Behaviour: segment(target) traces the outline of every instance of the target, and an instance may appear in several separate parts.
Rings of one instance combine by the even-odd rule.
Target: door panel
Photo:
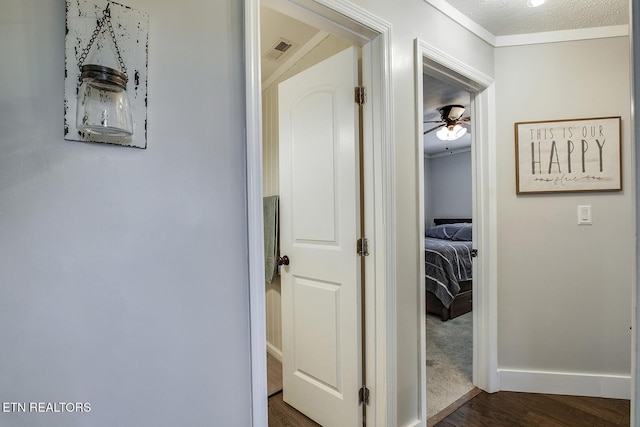
[[[292,141],[294,145],[291,155],[292,216],[294,220],[292,237],[295,242],[335,243],[337,235],[335,218],[338,205],[335,196],[334,158],[336,151],[334,144],[337,142],[334,137],[336,130],[333,118],[327,114],[317,114],[321,111],[332,112],[336,101],[334,94],[329,90],[318,90],[304,96],[296,105],[291,106]]]
[[[293,302],[294,310],[295,356],[296,375],[303,375],[307,381],[314,381],[319,385],[323,385],[340,394],[339,373],[338,368],[340,364],[337,343],[339,339],[339,334],[337,320],[341,285],[333,283],[329,283],[294,277],[294,297]],[[309,310],[300,308],[314,306],[322,307],[322,310]],[[324,350],[320,352],[316,351],[318,347]],[[315,331],[313,335],[308,332]]]
[[[282,267],[283,381],[285,401],[325,427],[362,425],[362,417],[358,402],[358,389],[362,383],[361,374],[360,258],[356,255],[356,243],[360,228],[358,113],[353,97],[354,88],[357,84],[357,51],[350,48],[304,71],[279,85],[280,179],[280,252],[290,258],[290,265]]]

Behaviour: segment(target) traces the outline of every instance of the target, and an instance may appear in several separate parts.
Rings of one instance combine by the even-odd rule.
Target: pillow
[[[472,241],[472,224],[468,223],[470,224],[464,224],[454,235],[452,239],[452,240],[457,241]]]
[[[429,237],[447,240],[452,240],[457,231],[465,225],[461,223],[456,223],[454,224],[442,224],[430,227],[426,231],[426,236]]]

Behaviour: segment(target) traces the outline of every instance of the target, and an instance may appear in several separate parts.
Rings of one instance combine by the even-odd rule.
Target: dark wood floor
[[[625,400],[540,394],[505,392],[500,392],[492,394],[482,392],[435,425],[439,427],[460,426],[490,426],[494,427],[537,426],[630,426],[630,402]]]
[[[283,400],[282,393],[278,393],[268,399],[268,427],[320,427],[320,425],[316,423],[284,402]]]
[[[434,426],[439,427],[498,427],[535,426],[552,427],[567,426],[571,427],[602,426],[630,426],[630,402],[626,400],[524,393],[502,392],[491,394],[481,392]],[[320,426],[283,402],[281,393],[269,398],[269,427],[315,427]]]

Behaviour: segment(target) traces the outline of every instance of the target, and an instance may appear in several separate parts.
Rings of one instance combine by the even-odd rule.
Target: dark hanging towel
[[[268,196],[263,198],[264,230],[264,243],[265,265],[265,279],[266,283],[271,283],[277,271],[277,265],[276,261],[278,254],[279,245],[278,232],[278,205],[279,199],[277,195],[274,196]]]

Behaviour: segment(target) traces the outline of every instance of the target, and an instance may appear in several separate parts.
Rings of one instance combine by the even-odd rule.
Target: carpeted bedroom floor
[[[474,389],[472,382],[472,336],[472,314],[471,312],[443,323],[438,317],[427,315],[427,348],[426,352],[427,364],[427,415],[429,419],[467,393]]]

